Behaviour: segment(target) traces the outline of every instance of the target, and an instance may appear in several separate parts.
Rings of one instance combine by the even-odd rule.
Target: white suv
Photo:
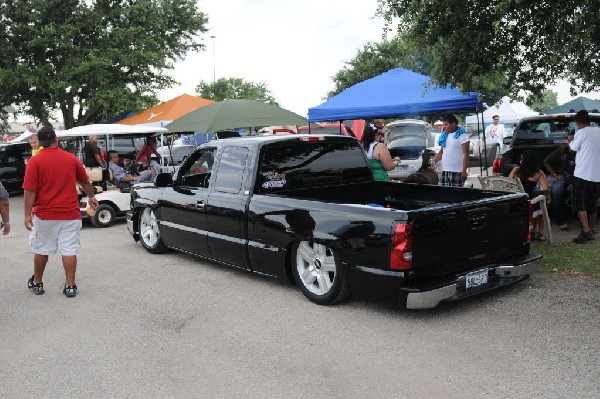
[[[391,180],[404,180],[411,174],[416,173],[421,166],[423,149],[434,149],[435,145],[435,138],[434,131],[431,125],[425,121],[414,119],[406,119],[392,122],[386,125],[384,129],[385,135],[384,142],[389,150],[392,158],[397,156],[401,159],[401,163],[394,169],[388,172],[388,175]]]

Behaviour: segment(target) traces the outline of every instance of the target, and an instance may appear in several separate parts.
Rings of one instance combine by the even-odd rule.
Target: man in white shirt
[[[576,211],[581,225],[582,231],[573,241],[580,244],[594,240],[595,236],[594,230],[597,218],[597,201],[600,188],[600,127],[590,127],[591,121],[588,111],[582,110],[577,113],[574,118],[576,126],[578,130],[573,141],[569,145],[572,150],[577,152],[576,157],[572,195],[572,209]]]
[[[465,129],[458,125],[457,119],[454,115],[450,114],[442,118],[444,130],[437,141],[441,148],[434,158],[434,162],[438,162],[442,159],[442,177],[439,185],[446,186],[463,187],[468,175],[467,171],[469,159],[469,138]]]
[[[495,114],[492,118],[493,122],[485,129],[486,142],[489,144],[495,144],[499,145],[500,152],[502,152],[503,146],[503,142],[502,144],[503,139],[506,135],[505,128],[504,130],[504,125],[499,123],[499,116]]]

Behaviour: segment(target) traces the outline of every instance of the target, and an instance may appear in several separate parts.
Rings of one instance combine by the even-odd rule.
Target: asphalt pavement
[[[307,301],[296,287],[182,254],[150,255],[130,238],[123,220],[108,229],[98,229],[84,223],[77,278],[79,292],[76,298],[67,298],[60,292],[64,277],[59,255],[51,257],[44,279],[46,294],[37,297],[25,287],[32,270],[32,256],[23,224],[23,197],[18,195],[11,198],[11,234],[0,239],[2,256],[0,278],[0,397],[5,398],[377,398],[600,398],[600,282],[555,275],[537,275],[522,283],[492,293],[422,311],[404,311],[392,305],[353,299],[337,306],[323,307]]]

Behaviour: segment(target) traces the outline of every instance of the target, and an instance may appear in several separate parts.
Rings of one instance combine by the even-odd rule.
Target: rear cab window
[[[303,141],[299,140],[294,142],[275,143],[267,146],[261,150],[259,167],[255,189],[255,193],[277,193],[292,189],[302,189],[323,184],[340,184],[358,181],[372,181],[372,175],[361,147],[356,141],[350,142],[346,140],[331,140]]]
[[[541,118],[538,120],[526,120],[521,122],[514,133],[515,142],[523,142],[543,140],[562,142],[566,143],[568,133],[576,128],[573,116],[566,116],[549,119],[547,118]],[[592,121],[591,126],[600,126],[600,117],[590,115]]]

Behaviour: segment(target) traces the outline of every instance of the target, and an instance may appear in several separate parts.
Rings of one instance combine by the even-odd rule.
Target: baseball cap
[[[56,134],[53,128],[49,126],[44,126],[37,133],[40,144],[41,145],[45,147],[49,146],[53,143],[55,138],[56,138]]]

